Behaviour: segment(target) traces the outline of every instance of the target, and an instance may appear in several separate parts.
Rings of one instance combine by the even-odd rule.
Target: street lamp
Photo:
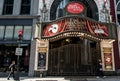
[[[16,48],[17,61],[17,73],[15,77],[15,80],[20,81],[19,78],[19,57],[22,53],[22,48],[20,48],[21,46],[22,38],[23,32],[24,31],[20,30],[18,32],[18,48]]]

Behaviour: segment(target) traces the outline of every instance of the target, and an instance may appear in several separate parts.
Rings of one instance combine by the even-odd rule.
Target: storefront
[[[38,38],[34,39],[34,46],[35,50],[34,51],[35,59],[35,63],[34,67],[35,73],[38,72],[46,72],[48,76],[49,75],[59,75],[94,75],[96,74],[96,70],[97,60],[100,59],[101,59],[103,63],[103,67],[104,71],[110,72],[111,71],[115,71],[114,60],[114,56],[113,43],[115,40],[116,35],[115,34],[115,25],[112,23],[106,24],[108,23],[103,23],[94,21],[88,18],[77,16],[72,16],[70,17],[64,17],[55,21],[46,23],[37,23],[41,28],[42,26],[41,33],[41,38]]]
[[[19,59],[20,65],[20,71],[28,71],[29,63],[30,49],[31,37],[32,33],[31,35],[32,27],[32,19],[24,19],[20,18],[22,19],[11,18],[7,19],[8,18],[2,18],[4,19],[0,19],[0,72],[4,72],[9,71],[8,66],[12,63],[10,62],[15,61],[17,65],[17,56],[16,53],[15,55],[16,49],[18,46],[18,31],[21,30],[23,31],[23,37],[21,43],[21,48],[23,48],[23,52],[21,56],[20,57],[20,61]]]

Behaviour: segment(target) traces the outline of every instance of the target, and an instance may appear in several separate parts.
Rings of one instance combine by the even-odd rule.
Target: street
[[[69,76],[67,77],[46,77],[42,78],[36,77],[20,77],[20,81],[120,81],[120,76],[106,76],[106,78],[98,78],[97,80],[96,76],[70,76],[72,77]],[[6,80],[8,79],[5,77],[2,78],[1,76],[0,81],[15,81],[11,76],[10,80]]]

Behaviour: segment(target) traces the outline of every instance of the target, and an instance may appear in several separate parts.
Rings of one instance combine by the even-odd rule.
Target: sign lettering
[[[108,37],[108,28],[105,24],[101,24],[93,21],[90,21],[90,20],[77,17],[67,17],[69,18],[65,18],[52,23],[51,23],[44,28],[43,33],[43,37],[48,37],[53,36],[62,32],[69,31],[80,31],[92,34],[93,35],[99,37]],[[49,30],[50,29],[52,30]]]

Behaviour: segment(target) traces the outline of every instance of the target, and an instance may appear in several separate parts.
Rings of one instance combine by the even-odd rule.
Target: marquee
[[[81,17],[77,17],[73,16],[75,17],[67,17],[59,19],[60,20],[53,21],[49,23],[48,23],[44,26],[43,27],[42,37],[52,37],[58,35],[62,33],[69,32],[79,32],[84,33],[88,35],[90,35],[94,37],[101,38],[114,38],[115,28],[115,27],[113,28],[114,25],[109,24],[105,23],[97,22],[88,18]]]

